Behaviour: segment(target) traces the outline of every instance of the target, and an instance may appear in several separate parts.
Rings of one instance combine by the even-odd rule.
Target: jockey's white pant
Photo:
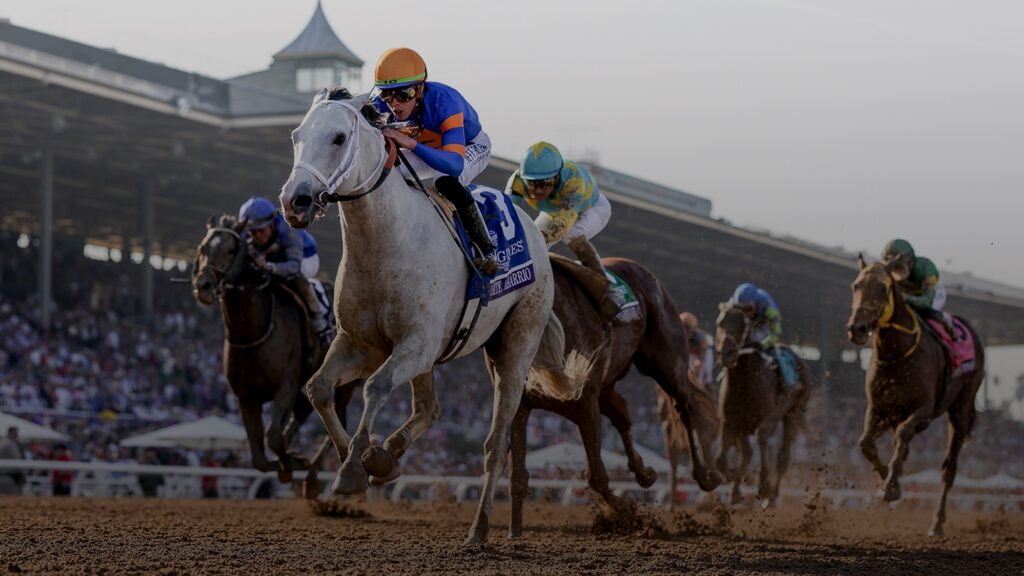
[[[491,142],[488,135],[482,129],[473,140],[467,144],[464,156],[464,168],[458,179],[463,185],[468,186],[486,167],[491,157]],[[432,168],[416,155],[408,150],[402,150],[406,158],[421,180],[433,179],[444,174]],[[411,179],[409,172],[404,164],[399,164],[404,178]]]
[[[942,311],[946,302],[947,294],[943,284],[940,282],[935,285],[935,293],[932,305],[932,308],[937,311]]]
[[[596,204],[585,210],[578,218],[574,224],[558,241],[568,244],[577,238],[583,237],[589,240],[602,231],[610,219],[611,213],[611,205],[605,196],[601,195]],[[541,231],[547,230],[552,221],[551,215],[542,212],[534,222]]]
[[[318,253],[311,256],[302,258],[300,265],[300,271],[302,275],[308,279],[314,278],[318,273],[320,265],[320,261]]]

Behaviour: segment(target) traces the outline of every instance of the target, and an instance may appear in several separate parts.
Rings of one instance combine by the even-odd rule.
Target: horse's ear
[[[233,231],[240,234],[245,230],[248,220],[240,220],[235,223],[232,227]]]
[[[329,94],[329,90],[326,88],[324,88],[315,95],[312,102],[314,105],[328,98]]]
[[[213,229],[216,225],[216,217],[212,215],[208,218],[206,225],[208,229]]]
[[[722,302],[719,304],[719,308],[720,312],[724,312],[725,311],[730,307],[730,303],[728,302]]]
[[[862,270],[867,266],[862,253],[858,253],[857,260],[859,268],[859,270]]]
[[[366,93],[359,94],[353,97],[351,103],[356,109],[362,109],[368,102],[370,98],[370,92],[364,92]]]

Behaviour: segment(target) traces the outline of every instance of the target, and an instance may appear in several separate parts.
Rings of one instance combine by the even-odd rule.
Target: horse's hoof
[[[944,528],[940,525],[933,525],[929,530],[928,535],[931,537],[939,537],[944,536]]]
[[[285,484],[290,484],[293,479],[293,475],[291,470],[280,470],[280,468],[277,472],[277,476],[280,483]]]
[[[385,476],[370,475],[369,483],[374,486],[381,486],[393,481],[398,478],[401,474],[400,468],[397,465],[392,467],[391,472]]]
[[[654,469],[648,466],[641,473],[636,475],[636,480],[640,487],[647,488],[653,485],[657,479],[657,474]]]
[[[507,539],[510,540],[516,540],[522,537],[522,533],[521,530],[519,531],[510,531],[507,535]]]
[[[360,460],[365,470],[372,476],[384,478],[392,474],[397,466],[395,460],[388,451],[379,446],[374,446],[368,448],[362,452]]]
[[[478,546],[482,545],[486,542],[487,534],[487,529],[482,527],[478,524],[474,524],[470,530],[470,534],[464,542],[464,546]]]
[[[351,495],[365,492],[368,488],[368,479],[366,474],[355,474],[343,475],[339,472],[332,485],[332,493],[340,495]]]
[[[886,487],[883,495],[883,499],[887,502],[893,502],[898,501],[901,497],[901,488],[899,484],[891,484]]]

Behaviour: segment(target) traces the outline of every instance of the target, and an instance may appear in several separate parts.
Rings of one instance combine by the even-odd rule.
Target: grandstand
[[[0,405],[50,420],[54,413],[73,416],[65,427],[81,433],[77,455],[104,450],[127,430],[215,411],[236,412],[218,369],[220,331],[214,310],[199,309],[184,291],[166,281],[186,272],[209,215],[232,212],[251,194],[274,196],[291,169],[292,153],[288,133],[301,119],[317,86],[359,82],[362,61],[335,35],[319,6],[305,29],[262,70],[226,79],[210,78],[0,21],[0,225],[2,305],[0,324],[7,342],[0,382]],[[696,312],[707,328],[736,284],[753,279],[773,293],[784,311],[786,339],[799,345],[833,395],[845,397],[841,419],[856,430],[863,369],[844,332],[856,255],[786,236],[748,230],[713,216],[711,200],[599,166],[590,167],[613,204],[615,217],[596,242],[603,255],[634,258],[655,272],[668,287],[678,307]],[[1024,344],[1024,290],[965,275],[943,274],[952,309],[972,320],[989,345]],[[460,440],[484,431],[483,416],[465,403],[441,399],[446,410],[439,433],[449,440],[425,443],[412,469],[430,473],[471,473],[480,465],[478,451],[454,464],[448,454],[457,428]],[[650,386],[630,395],[641,442],[654,446],[660,442]],[[487,394],[477,357],[444,368],[458,386],[446,394]],[[334,270],[342,254],[337,224],[329,220],[313,227],[321,248],[322,270]],[[531,443],[549,443],[575,433],[561,421],[538,414],[531,429]],[[502,189],[516,164],[496,157],[478,181]],[[1010,453],[1014,427],[1001,421],[993,455]],[[825,435],[805,446],[804,456],[821,446],[851,445],[851,438]],[[122,334],[116,343],[96,335]]]

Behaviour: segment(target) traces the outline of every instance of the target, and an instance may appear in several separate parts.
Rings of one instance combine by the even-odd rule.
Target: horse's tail
[[[574,400],[579,398],[593,365],[593,358],[576,350],[565,353],[565,335],[561,322],[553,311],[547,320],[536,357],[527,377],[527,388],[547,396],[561,400]]]

